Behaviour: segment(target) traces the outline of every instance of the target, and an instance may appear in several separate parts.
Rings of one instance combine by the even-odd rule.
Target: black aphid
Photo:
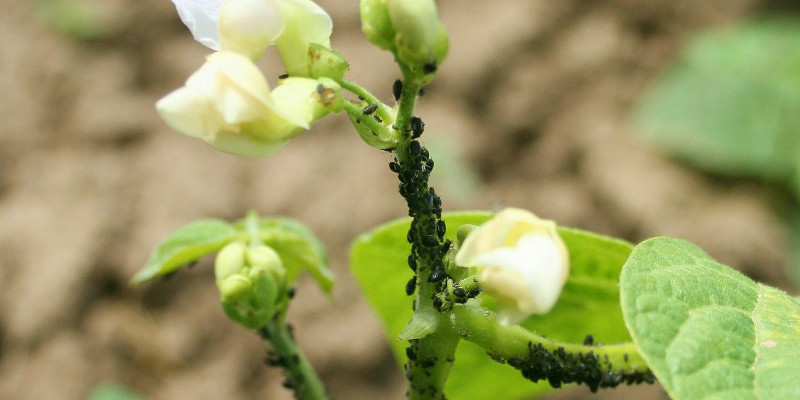
[[[465,289],[458,287],[460,288],[456,288],[453,290],[453,294],[457,297],[462,298],[466,297],[467,294]]]
[[[284,73],[284,74],[279,75],[279,77],[278,78],[282,80],[282,79],[286,79],[289,78],[289,74]]]
[[[395,102],[399,100],[401,96],[403,87],[403,83],[402,80],[397,79],[393,84],[392,91]]]
[[[409,150],[412,156],[417,157],[419,157],[421,153],[422,147],[420,143],[418,141],[414,140],[409,145]]]
[[[408,258],[408,264],[411,269],[415,272],[417,271],[417,267],[416,258],[412,253]]]
[[[317,93],[322,94],[325,90],[325,86],[323,84],[319,84],[316,88]]]
[[[391,171],[397,173],[400,171],[400,167],[398,163],[394,161],[393,161],[389,163],[389,167]]]
[[[417,359],[416,352],[413,347],[409,346],[410,347],[406,348],[406,354],[409,360],[414,361]]]
[[[445,279],[446,275],[445,271],[442,269],[437,269],[433,271],[429,277],[428,281],[433,283],[440,282]]]
[[[363,114],[364,114],[368,115],[373,113],[378,109],[378,105],[376,104],[369,104],[362,110]]]
[[[425,74],[430,74],[436,72],[437,68],[438,68],[436,64],[434,63],[428,63],[430,64],[426,64],[423,66],[423,70]]]
[[[415,116],[410,119],[410,126],[412,130],[412,138],[415,139],[421,136],[424,130],[425,125],[423,121],[418,117]]]
[[[446,225],[445,221],[441,220],[440,219],[437,223],[437,232],[441,240],[441,238],[443,238],[446,232]]]
[[[433,305],[437,310],[441,311],[441,306],[442,308],[443,303],[442,299],[438,297],[435,297],[433,300]]]
[[[422,243],[427,247],[435,247],[439,244],[437,239],[433,236],[423,236],[422,239]]]
[[[417,279],[414,275],[407,283],[405,289],[406,294],[410,296],[411,295],[413,294],[416,288]]]
[[[447,253],[450,249],[452,242],[452,241],[448,239],[446,240],[445,240],[441,247],[441,251],[444,253]]]
[[[593,337],[591,334],[587,334],[583,341],[583,345],[585,346],[589,346],[593,345]]]

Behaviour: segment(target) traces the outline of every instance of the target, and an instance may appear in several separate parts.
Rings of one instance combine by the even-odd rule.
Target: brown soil
[[[336,399],[403,399],[404,382],[384,343],[381,329],[347,272],[347,245],[357,234],[406,212],[388,168],[389,155],[363,146],[342,115],[326,118],[272,159],[245,159],[226,155],[168,129],[158,118],[152,104],[199,67],[208,51],[191,39],[168,0],[82,0],[101,8],[106,34],[86,41],[65,34],[36,16],[33,1],[1,0],[0,27],[0,399],[81,399],[97,382],[118,381],[154,400],[189,399],[289,399],[278,372],[263,366],[264,350],[258,338],[226,320],[220,309],[208,260],[174,278],[132,289],[126,284],[161,238],[183,224],[202,217],[240,218],[251,207],[266,215],[289,215],[310,225],[328,245],[332,268],[339,277],[332,306],[307,279],[300,282],[291,313],[299,339]],[[424,139],[441,159],[434,178],[449,209],[489,209],[504,206],[521,206],[560,223],[638,241],[659,234],[690,239],[724,262],[738,267],[758,280],[785,283],[786,233],[775,210],[775,190],[752,182],[725,180],[692,171],[640,145],[625,120],[633,101],[677,51],[682,40],[695,31],[734,21],[770,7],[755,0],[605,1],[442,0],[440,12],[451,37],[451,54],[417,109],[427,124]],[[370,47],[359,33],[358,1],[319,1],[335,19],[333,45],[352,61],[351,77],[388,101],[397,72],[389,55]],[[551,399],[664,398],[657,386],[602,392],[594,397],[581,388],[558,392]],[[262,65],[272,80],[282,72],[273,53]],[[442,172],[449,169],[460,174],[456,184],[447,184]]]

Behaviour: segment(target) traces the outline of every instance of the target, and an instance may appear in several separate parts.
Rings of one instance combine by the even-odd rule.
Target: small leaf
[[[782,400],[800,398],[800,368],[796,356],[800,351],[800,303],[779,290],[753,281],[736,271],[715,261],[691,243],[677,239],[661,237],[648,240],[637,245],[623,269],[621,279],[621,303],[625,321],[640,352],[673,400],[706,399],[741,399]]]
[[[560,228],[559,232],[570,250],[571,268],[570,276],[554,309],[547,315],[530,318],[522,324],[525,328],[564,342],[581,344],[588,333],[597,341],[606,343],[629,342],[630,338],[625,328],[619,304],[618,277],[623,264],[633,247],[626,242],[579,230]],[[357,239],[351,251],[351,269],[370,303],[376,310],[383,321],[387,338],[400,365],[406,362],[405,342],[396,339],[412,315],[412,298],[404,295],[404,286],[413,274],[406,263],[410,248],[406,238],[411,219],[405,218],[382,225]],[[552,390],[546,382],[534,384],[522,377],[520,372],[506,365],[489,362],[484,350],[474,344],[463,341],[458,346],[454,364],[444,391],[449,398],[479,400],[525,398]],[[447,238],[454,239],[458,227],[465,224],[480,225],[494,214],[486,212],[460,212],[443,215],[448,227]]]
[[[156,247],[145,267],[132,278],[132,284],[137,285],[141,283],[173,272],[183,266],[195,261],[208,254],[218,251],[228,243],[237,238],[237,231],[226,221],[214,219],[206,219],[193,222],[181,228],[169,236]]]

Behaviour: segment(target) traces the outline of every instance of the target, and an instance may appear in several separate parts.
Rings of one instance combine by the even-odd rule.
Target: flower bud
[[[251,274],[265,272],[271,274],[274,278],[284,280],[286,272],[280,257],[276,251],[270,247],[266,246],[250,247],[245,251],[247,262],[250,266]]]
[[[360,5],[360,14],[362,26],[362,31],[368,40],[380,48],[385,50],[394,51],[395,45],[394,41],[396,33],[389,16],[386,0],[361,0]]]
[[[439,20],[437,9],[434,0],[386,0],[389,17],[396,32],[395,42],[397,47],[397,56],[403,62],[413,67],[423,67],[435,69],[445,56],[447,49],[447,37],[443,34],[443,28]]]
[[[467,236],[455,257],[456,265],[463,267],[475,267],[477,271],[477,278],[486,293],[496,298],[498,303],[497,311],[500,322],[505,325],[521,322],[532,314],[544,314],[550,311],[557,300],[566,281],[569,270],[569,255],[565,245],[559,236],[554,222],[540,219],[528,211],[510,208],[502,211]]]
[[[220,48],[226,51],[234,51],[247,56],[253,60],[259,59],[266,49],[273,44],[283,31],[285,27],[284,19],[272,1],[264,0],[226,0],[220,11],[218,25]]]
[[[217,281],[221,281],[235,274],[238,274],[245,267],[245,252],[246,246],[244,243],[236,241],[227,245],[217,253],[214,270]]]
[[[247,247],[243,242],[233,242],[225,247],[218,253],[215,268],[216,281],[220,296],[220,300],[224,310],[231,319],[251,329],[256,329],[265,325],[277,313],[280,297],[286,295],[286,271],[279,255],[272,248],[262,245]]]
[[[448,50],[448,39],[443,26],[439,20],[438,13],[434,0],[362,0],[360,4],[362,31],[371,42],[381,48],[395,53],[396,59],[414,73],[414,84],[423,85],[432,80],[439,65],[444,59]]]
[[[234,274],[224,279],[218,284],[218,288],[221,297],[221,301],[234,302],[246,299],[252,286],[251,282],[245,277],[239,274]]]
[[[457,229],[457,233],[456,235],[457,239],[457,243],[463,244],[466,239],[469,235],[469,234],[479,228],[476,225],[466,224],[461,226]]]

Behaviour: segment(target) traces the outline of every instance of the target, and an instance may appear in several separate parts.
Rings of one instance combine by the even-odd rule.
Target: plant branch
[[[581,345],[560,343],[533,333],[519,326],[504,326],[499,324],[493,313],[469,300],[466,305],[455,305],[450,312],[453,331],[466,340],[474,343],[481,347],[491,356],[499,361],[504,362],[521,371],[524,376],[531,381],[546,380],[554,387],[559,387],[564,383],[584,383],[594,392],[599,388],[615,387],[622,384],[654,383],[654,376],[632,342],[610,345]]]
[[[330,400],[321,381],[301,350],[297,345],[291,332],[291,327],[285,324],[282,318],[274,318],[271,322],[259,330],[259,335],[270,344],[266,364],[283,368],[286,379],[283,384],[287,388],[294,390],[296,400]]]

